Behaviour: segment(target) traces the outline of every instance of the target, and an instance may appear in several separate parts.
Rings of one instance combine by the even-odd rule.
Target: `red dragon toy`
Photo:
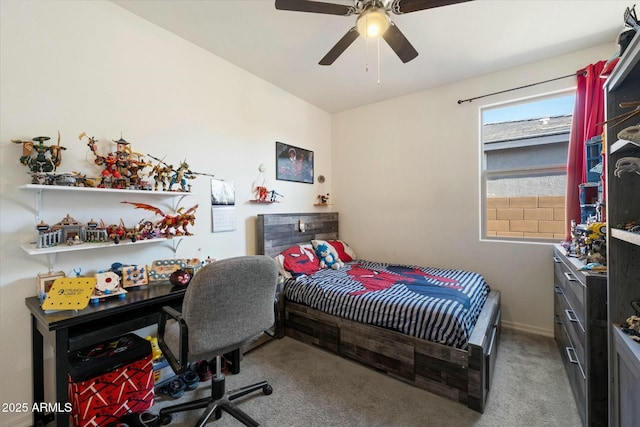
[[[164,217],[159,221],[156,224],[160,233],[166,238],[170,238],[174,236],[188,236],[193,235],[187,229],[189,225],[193,226],[195,222],[195,212],[198,207],[198,204],[183,212],[183,208],[179,208],[176,212],[176,215],[168,215],[158,208],[147,204],[124,201],[120,203],[132,204],[137,208],[152,211],[157,215]]]

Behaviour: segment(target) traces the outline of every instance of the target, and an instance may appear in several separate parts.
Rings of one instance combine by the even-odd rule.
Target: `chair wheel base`
[[[167,425],[171,423],[172,419],[172,415],[170,414],[165,414],[167,415],[162,415],[159,420],[161,425]]]
[[[265,395],[269,395],[273,393],[273,389],[271,385],[268,384],[264,386],[262,390]]]

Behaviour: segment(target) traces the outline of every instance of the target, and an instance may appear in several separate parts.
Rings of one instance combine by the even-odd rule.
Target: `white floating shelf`
[[[110,188],[86,187],[80,187],[56,185],[24,184],[19,188],[24,189],[36,190],[59,191],[69,191],[92,192],[109,193],[132,194],[141,194],[155,196],[171,197],[174,196],[186,196],[195,194],[190,192],[168,191],[146,190],[114,189]]]
[[[108,247],[119,247],[144,244],[164,242],[176,242],[188,236],[176,236],[172,238],[159,238],[140,240],[133,242],[129,240],[122,240],[117,244],[112,241],[104,242],[85,242],[78,244],[71,245],[61,244],[55,246],[44,248],[37,248],[35,243],[22,244],[21,246],[24,251],[30,255],[54,254],[64,252],[80,251],[96,249],[100,249]]]

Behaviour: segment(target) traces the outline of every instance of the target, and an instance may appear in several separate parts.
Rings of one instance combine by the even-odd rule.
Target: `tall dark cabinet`
[[[616,173],[616,163],[619,159],[627,157],[640,159],[640,143],[617,138],[618,133],[627,127],[640,125],[640,113],[618,125],[614,118],[634,110],[640,101],[640,32],[632,40],[605,84],[607,126],[606,131],[607,207],[608,297],[609,375],[610,392],[609,397],[609,420],[612,427],[640,426],[640,343],[635,342],[620,331],[619,324],[624,323],[629,316],[635,314],[630,302],[640,299],[640,234],[623,230],[624,224],[640,220],[640,174],[632,171]]]

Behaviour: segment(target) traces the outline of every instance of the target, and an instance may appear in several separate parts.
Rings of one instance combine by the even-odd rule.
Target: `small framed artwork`
[[[312,151],[293,146],[280,142],[276,142],[276,180],[290,181],[313,184],[314,178],[314,155]]]
[[[59,278],[64,278],[66,274],[62,271],[56,271],[58,272],[39,273],[37,276],[37,288],[38,296],[41,302],[45,299],[55,280]]]

